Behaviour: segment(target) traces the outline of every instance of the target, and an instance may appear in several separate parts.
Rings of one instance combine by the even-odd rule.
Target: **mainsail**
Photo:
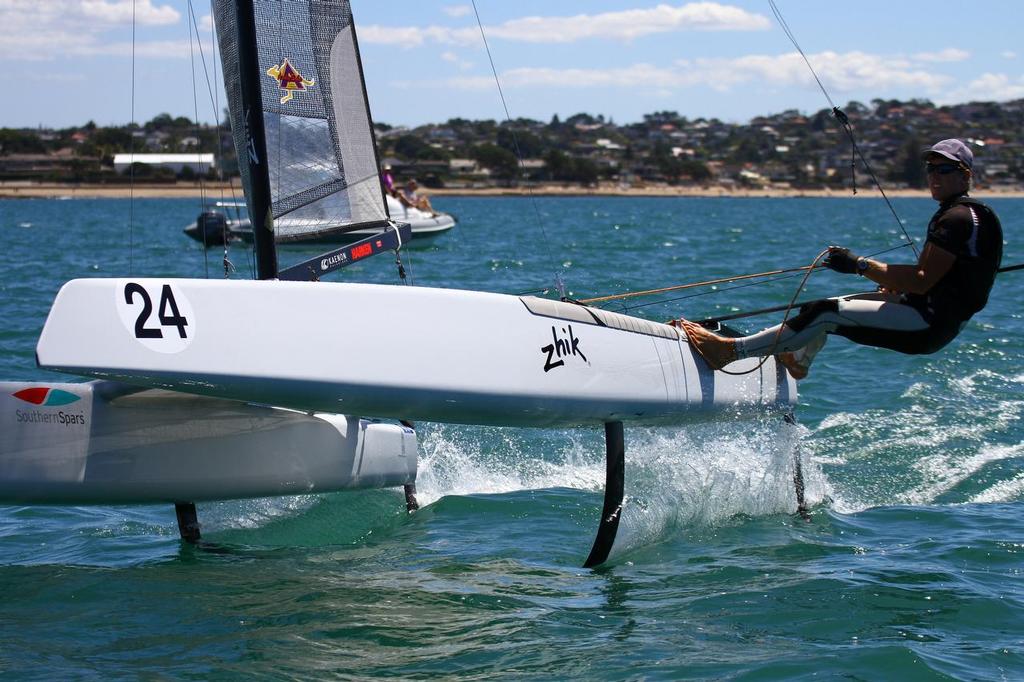
[[[387,224],[389,218],[380,181],[375,145],[349,0],[253,0],[263,121],[275,239],[279,242]],[[217,0],[214,6],[233,133],[245,194],[252,210],[253,179],[245,158],[250,152],[246,138],[245,109],[242,93],[237,25],[238,9],[236,0]]]

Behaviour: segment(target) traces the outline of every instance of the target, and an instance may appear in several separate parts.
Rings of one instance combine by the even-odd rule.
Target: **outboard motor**
[[[216,211],[204,211],[197,218],[196,225],[198,234],[197,238],[204,243],[208,245],[223,245],[225,241],[227,229],[227,221],[226,217],[223,213]]]

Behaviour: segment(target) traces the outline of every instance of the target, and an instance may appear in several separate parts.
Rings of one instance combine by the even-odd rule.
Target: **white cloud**
[[[25,60],[47,60],[62,56],[76,56],[100,54],[120,54],[123,48],[109,40],[106,32],[132,24],[132,0],[55,0],[44,2],[33,0],[0,0],[0,56]],[[154,5],[153,0],[136,0],[135,8],[136,26],[160,26],[181,22],[182,15],[170,5]],[[159,56],[158,50],[168,45],[159,43],[150,48],[144,41],[138,41],[136,54]],[[172,56],[180,54],[177,49]]]
[[[703,58],[688,61],[682,60],[669,67],[641,63],[617,69],[582,69],[528,68],[512,69],[501,74],[502,83],[511,87],[594,88],[598,87],[676,89],[703,85],[723,92],[753,83],[768,83],[779,86],[816,87],[811,74],[798,53],[780,55],[751,55],[731,59]],[[881,91],[898,87],[927,92],[938,92],[949,83],[950,77],[915,68],[909,60],[883,55],[874,55],[858,52],[843,53],[825,52],[808,56],[829,91],[839,92],[859,90]],[[493,79],[481,78],[457,78],[446,81],[446,85],[462,89],[476,89],[493,87]]]
[[[80,0],[80,2],[27,3],[37,6],[41,4],[64,5],[71,11],[79,10],[83,16],[92,21],[130,25],[134,21],[139,25],[164,25],[176,23],[180,17],[179,11],[167,5],[153,7],[152,0]],[[15,4],[19,4],[18,0],[14,0]]]
[[[437,26],[423,28],[415,27],[391,27],[376,25],[368,25],[357,29],[360,43],[390,45],[405,48],[417,47],[429,41],[444,44],[474,44],[479,41],[479,33],[477,29],[453,29]]]
[[[970,52],[955,48],[947,48],[938,52],[924,52],[913,55],[913,58],[918,61],[933,63],[948,62],[957,62],[967,60],[970,56]]]
[[[470,5],[450,5],[442,8],[443,12],[449,16],[456,18],[469,15],[474,12]]]
[[[460,70],[464,71],[468,70],[474,66],[474,63],[463,59],[457,54],[451,51],[445,51],[440,56],[442,60],[450,63],[457,67]]]
[[[710,31],[747,31],[768,29],[771,24],[764,16],[750,13],[738,7],[711,2],[695,2],[679,6],[662,4],[652,8],[586,15],[544,17],[534,16],[511,20],[499,25],[486,27],[485,32],[488,37],[520,42],[539,43],[570,43],[588,39],[607,39],[630,41],[647,35],[689,30]],[[387,27],[374,25],[359,29],[362,41],[414,47],[430,41],[446,44],[470,45],[480,43],[478,28],[416,27]]]
[[[676,7],[663,4],[653,8],[566,17],[529,17],[513,20],[489,29],[488,35],[517,41],[540,43],[566,43],[593,38],[631,40],[651,34],[686,30],[735,31],[763,30],[770,27],[770,23],[765,17],[747,12],[741,8],[710,2],[698,2]]]
[[[985,73],[961,88],[952,91],[942,99],[944,103],[951,103],[967,101],[1002,101],[1020,98],[1024,98],[1024,76],[1011,77],[1005,74]]]
[[[1018,56],[1016,52],[1008,50],[1001,52],[1001,56],[1006,59],[1014,59]]]
[[[934,92],[946,85],[951,80],[948,76],[932,73],[915,67],[910,61],[897,56],[877,55],[856,51],[843,54],[828,51],[808,56],[827,89],[838,91],[869,90],[884,90],[898,87]],[[731,84],[758,80],[780,85],[810,85],[814,81],[802,58],[796,52],[777,56],[763,56],[755,55],[723,60],[698,60],[697,67],[706,72],[711,84]]]

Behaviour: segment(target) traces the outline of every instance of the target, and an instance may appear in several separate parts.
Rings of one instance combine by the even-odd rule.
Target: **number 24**
[[[124,291],[125,302],[129,305],[133,305],[136,293],[141,296],[143,307],[135,323],[135,338],[163,338],[163,331],[159,328],[150,328],[145,326],[153,310],[152,302],[148,292],[142,285],[133,282],[126,285]],[[188,322],[186,318],[180,314],[170,285],[164,284],[162,288],[159,306],[158,317],[161,326],[176,327],[181,339],[187,338],[186,329]]]

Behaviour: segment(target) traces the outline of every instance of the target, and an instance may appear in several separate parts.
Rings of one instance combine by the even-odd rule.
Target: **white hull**
[[[618,421],[678,423],[725,411],[792,405],[796,399],[796,384],[771,360],[753,373],[738,377],[711,371],[673,327],[566,303],[491,293],[383,285],[258,281],[127,279],[85,279],[69,282],[59,291],[37,346],[40,367],[145,386],[306,410],[445,422],[502,425],[547,426]],[[180,318],[162,324],[158,314],[174,315],[160,300],[170,294]],[[731,364],[730,371],[754,367],[756,359]]]
[[[0,382],[0,503],[85,504],[188,502],[397,486],[415,481],[417,456],[415,435],[411,429],[332,414],[311,414],[157,390],[128,392],[112,382],[66,383]]]

